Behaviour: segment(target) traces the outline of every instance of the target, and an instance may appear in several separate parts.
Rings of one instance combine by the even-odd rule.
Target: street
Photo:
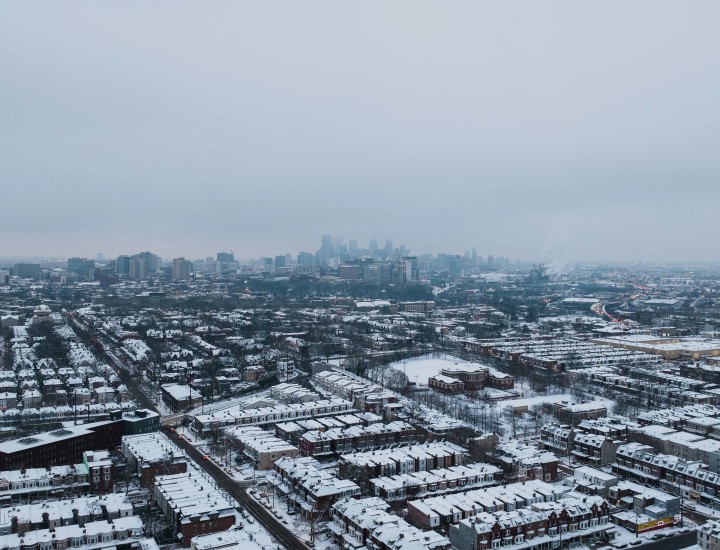
[[[697,544],[697,532],[692,528],[688,533],[679,534],[674,536],[660,539],[660,540],[649,542],[636,547],[645,550],[679,550]],[[628,548],[633,548],[632,546],[628,546]]]
[[[243,505],[268,532],[287,548],[294,550],[310,548],[306,543],[297,538],[289,528],[281,524],[270,512],[254,499],[218,465],[211,460],[202,460],[203,454],[185,439],[179,440],[169,428],[163,428],[162,431],[171,438],[174,443],[183,449],[192,460],[214,478],[218,486]]]

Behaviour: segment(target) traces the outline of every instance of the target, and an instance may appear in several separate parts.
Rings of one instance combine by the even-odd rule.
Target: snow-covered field
[[[449,355],[441,355],[443,356],[414,358],[404,361],[400,361],[390,364],[389,366],[406,373],[409,382],[415,382],[420,385],[427,385],[428,378],[437,374],[444,368],[458,364],[470,364],[469,362]]]

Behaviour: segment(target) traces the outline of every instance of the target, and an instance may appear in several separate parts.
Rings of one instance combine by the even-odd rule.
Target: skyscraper
[[[391,239],[387,239],[385,245],[385,258],[389,260],[393,257],[393,244]]]
[[[297,262],[299,266],[308,267],[313,267],[314,261],[313,254],[306,252],[300,252],[297,256]]]
[[[172,278],[176,280],[189,280],[192,267],[192,262],[188,261],[183,257],[173,259]]]
[[[378,246],[377,239],[373,238],[370,240],[369,247],[369,251],[371,256],[373,257],[377,257],[378,253]]]
[[[68,271],[74,272],[80,277],[86,279],[92,279],[92,273],[95,267],[95,261],[90,259],[84,258],[75,257],[67,259],[67,265]]]
[[[126,255],[121,255],[117,257],[115,268],[116,268],[116,273],[120,276],[128,276],[130,272],[130,257]]]

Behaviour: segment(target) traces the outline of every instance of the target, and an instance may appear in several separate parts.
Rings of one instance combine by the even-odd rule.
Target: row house
[[[324,432],[318,431],[307,432],[299,438],[298,445],[303,456],[319,456],[333,454],[340,454],[357,450],[410,443],[415,440],[416,430],[411,424],[401,421],[396,421],[386,424],[373,424],[369,426],[354,426],[342,429],[331,429]]]
[[[332,417],[322,417],[314,419],[297,420],[288,422],[283,422],[275,424],[275,435],[280,438],[290,442],[292,445],[297,445],[301,436],[310,431],[318,431],[323,432],[329,429],[338,428],[342,429],[350,427],[361,426],[368,426],[382,422],[382,417],[366,412],[367,413],[347,414],[342,414]]]
[[[0,534],[24,533],[38,529],[53,529],[65,525],[80,525],[105,518],[110,520],[122,517],[128,517],[133,515],[133,506],[125,495],[108,494],[101,496],[86,496],[69,499],[53,500],[48,500],[35,504],[16,505],[5,509],[0,517]]]
[[[541,427],[540,434],[540,445],[545,449],[562,456],[566,456],[570,453],[575,435],[575,430],[566,425],[551,424],[547,424]]]
[[[552,502],[560,498],[569,491],[569,487],[555,488],[551,485],[535,480],[527,482],[477,489],[464,492],[428,497],[408,502],[408,519],[412,524],[424,529],[441,529],[447,531],[450,525],[457,524],[460,520],[469,518],[481,513],[511,512],[523,509],[535,504],[545,502]]]
[[[598,467],[608,465],[615,461],[615,452],[622,443],[621,441],[602,436],[591,434],[579,433],[574,437],[572,455],[581,462]]]
[[[381,386],[353,376],[349,373],[330,370],[319,372],[313,375],[313,383],[318,387],[330,392],[339,397],[352,401],[353,405],[360,410],[377,414],[384,414],[387,405],[398,403],[398,397],[395,393],[385,389]]]
[[[230,428],[226,430],[226,434],[231,441],[238,445],[238,450],[242,452],[253,460],[254,467],[259,470],[267,470],[272,469],[275,461],[283,457],[296,458],[298,455],[298,448],[291,445],[285,441],[276,437],[272,432],[262,430],[260,427],[254,426],[248,427],[240,427]]]
[[[626,442],[632,430],[640,425],[622,416],[614,415],[600,418],[583,420],[575,427],[579,430],[585,433],[605,436],[614,440],[618,440]]]
[[[712,520],[698,527],[697,528],[697,544],[701,550],[718,550],[720,547],[720,520]]]
[[[404,447],[347,454],[340,457],[338,464],[340,476],[344,478],[353,478],[360,477],[366,479],[385,476],[444,468],[466,464],[469,456],[468,451],[460,446],[446,442],[435,442],[419,445],[413,445]]]
[[[509,479],[520,481],[536,479],[547,482],[555,482],[558,478],[558,457],[552,452],[540,450],[536,447],[522,443],[516,440],[509,440],[498,445],[495,452],[494,461],[502,468]]]
[[[479,463],[427,471],[370,479],[370,491],[373,496],[381,497],[387,501],[404,501],[410,498],[416,498],[426,495],[438,494],[494,485],[498,483],[502,476],[502,470],[490,464]]]
[[[633,444],[628,444],[619,448],[617,454],[617,461],[612,466],[614,473],[635,479],[644,484],[652,485],[672,494],[680,494],[684,497],[712,507],[720,505],[720,474],[708,470],[706,465],[699,461],[689,461],[673,456],[654,454],[651,447]]]
[[[302,513],[309,518],[325,515],[335,502],[343,498],[358,497],[361,493],[361,489],[357,484],[350,480],[339,479],[326,470],[313,458],[309,457],[299,458],[281,458],[274,463],[274,472],[267,476],[269,481],[288,497],[288,501],[293,501],[299,506]]]
[[[241,425],[246,426],[253,425],[274,424],[278,422],[332,415],[353,411],[354,407],[352,403],[343,399],[330,399],[312,402],[292,404],[285,404],[268,407],[246,409],[239,407],[233,407],[210,413],[197,415],[193,419],[193,426],[201,436],[218,429],[233,425]]]
[[[329,524],[329,529],[337,536],[341,549],[364,548],[376,550],[388,550],[425,548],[432,550],[450,550],[451,544],[447,538],[434,531],[423,531],[411,525],[401,518],[389,512],[390,506],[380,498],[372,497],[361,499],[346,499],[338,502],[331,510],[332,520]]]
[[[599,469],[586,466],[582,466],[574,469],[573,476],[575,484],[575,490],[582,493],[601,496],[607,498],[612,487],[616,486],[620,480],[616,475],[609,474]]]
[[[58,494],[75,491],[81,493],[87,492],[88,486],[88,471],[84,464],[57,466],[46,468],[30,468],[0,472],[0,499],[22,500],[30,495],[43,495]]]
[[[604,533],[612,529],[613,525],[609,521],[609,504],[601,497],[588,497],[584,499],[568,499],[557,502],[539,503],[527,508],[511,512],[491,513],[484,512],[470,518],[464,519],[451,526],[449,534],[453,547],[459,550],[486,550],[503,547],[511,548],[515,546],[524,550],[540,549],[580,543],[604,538]]]
[[[122,437],[122,451],[127,463],[127,468],[133,471],[140,476],[142,486],[149,487],[153,485],[157,476],[163,475],[183,473],[187,472],[187,459],[183,450],[178,447],[164,434],[157,432]]]
[[[81,525],[62,525],[52,529],[41,529],[20,533],[0,535],[0,547],[7,550],[26,550],[31,548],[37,550],[66,550],[70,548],[91,547],[98,550],[105,548],[110,549],[137,544],[140,539],[144,538],[144,525],[141,518],[134,516],[108,520],[92,521]]]
[[[215,486],[204,473],[192,467],[188,469],[187,473],[156,476],[153,492],[156,503],[167,517],[181,542],[183,546],[190,546],[191,537],[230,529],[235,524],[236,516],[234,507]]]
[[[638,421],[641,426],[652,425],[661,425],[675,429],[679,429],[685,426],[689,420],[694,418],[709,417],[716,417],[720,416],[720,408],[710,405],[698,404],[666,409],[660,409],[642,413],[638,415]]]
[[[700,461],[706,463],[711,471],[720,471],[720,440],[714,438],[708,438],[701,435],[684,431],[679,431],[662,426],[652,425],[641,428],[635,432],[634,437],[635,442],[652,446],[656,453],[672,455],[690,461]]]

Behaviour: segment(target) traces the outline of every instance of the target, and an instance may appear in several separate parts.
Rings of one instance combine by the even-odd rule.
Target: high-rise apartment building
[[[216,257],[217,261],[223,263],[230,263],[235,261],[234,254],[231,252],[217,252]]]
[[[297,256],[297,262],[299,266],[308,267],[313,267],[314,263],[314,258],[312,253],[304,252],[300,252]]]
[[[385,245],[385,257],[388,261],[389,260],[393,258],[393,244],[391,239],[387,239]]]
[[[28,263],[18,263],[14,265],[13,272],[14,275],[20,278],[26,278],[30,279],[38,277],[42,271],[40,264]]]
[[[115,265],[116,273],[120,276],[129,276],[130,272],[130,257],[126,255],[121,255],[117,257]]]
[[[187,260],[183,257],[173,259],[172,272],[172,278],[176,280],[189,280],[192,269],[192,262]]]
[[[378,255],[378,244],[377,239],[373,238],[370,240],[369,247],[369,251],[371,256],[373,257],[377,257]]]
[[[400,262],[401,277],[403,284],[413,283],[419,281],[419,270],[416,256],[405,256]]]
[[[92,279],[93,272],[95,268],[95,261],[91,259],[76,257],[67,259],[67,267],[68,271],[75,273],[80,277],[88,280]]]
[[[129,259],[129,263],[128,274],[129,278],[136,280],[142,280],[147,278],[148,271],[147,264],[146,260],[139,256],[134,256]]]

